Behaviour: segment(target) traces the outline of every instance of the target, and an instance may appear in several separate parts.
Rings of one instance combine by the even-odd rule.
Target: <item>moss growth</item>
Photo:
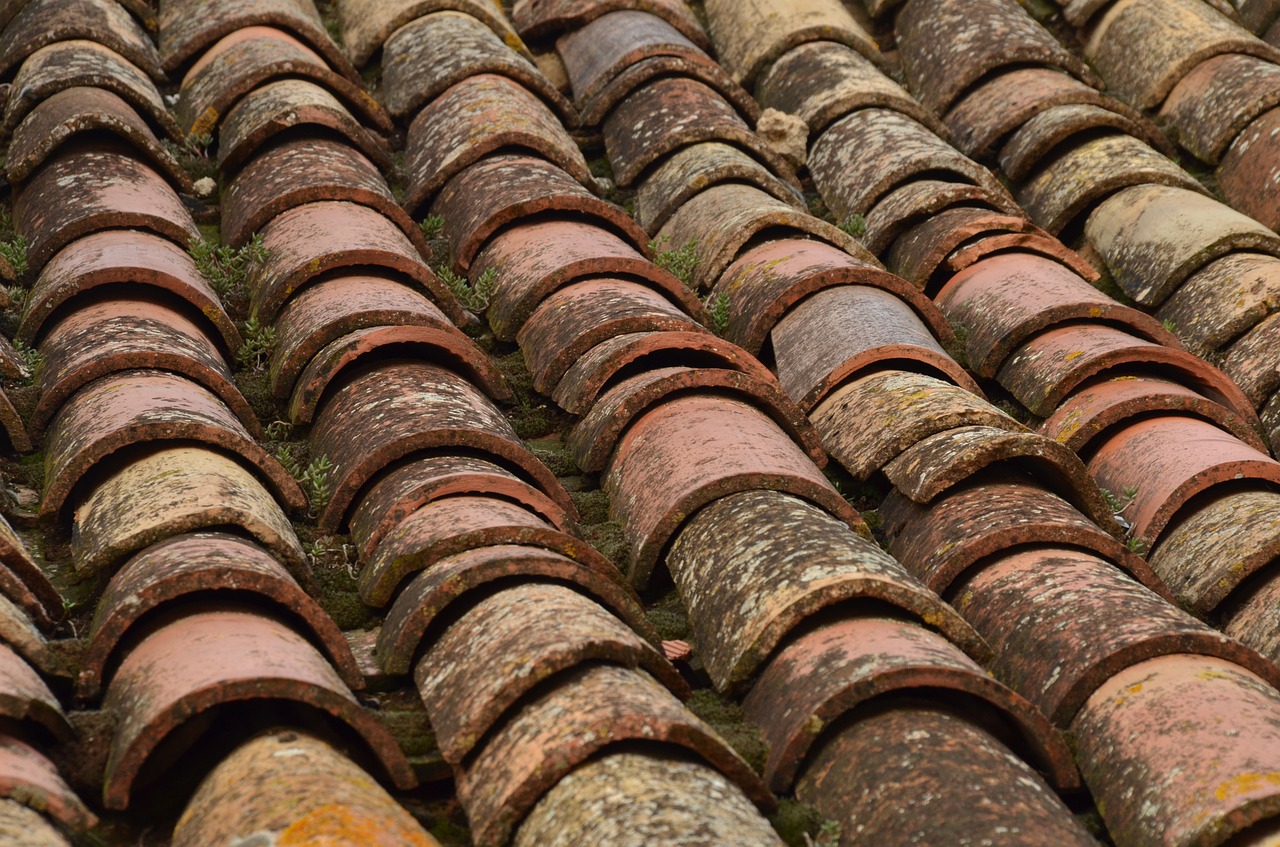
[[[266,370],[247,370],[241,369],[234,374],[236,384],[256,415],[261,420],[274,420],[278,415],[270,388],[270,379]]]
[[[611,521],[589,527],[583,527],[582,532],[585,539],[624,573],[629,570],[630,554],[630,545],[626,539],[621,525],[615,522]]]
[[[316,589],[316,600],[342,630],[367,629],[375,619],[375,610],[365,605],[359,596],[355,571],[351,564],[354,560],[354,549],[345,536],[320,536],[312,527],[295,523],[294,526],[311,563]]]
[[[687,640],[690,630],[687,614],[677,591],[672,590],[647,611],[647,617],[664,640]]]
[[[758,772],[762,770],[767,757],[767,750],[760,729],[746,719],[741,707],[710,689],[695,691],[687,704],[694,713],[713,727],[747,763]]]
[[[790,847],[808,847],[812,844],[818,844],[817,840],[824,828],[829,823],[817,809],[796,799],[780,798],[778,811],[768,819],[781,839]]]
[[[604,491],[598,490],[570,492],[570,496],[579,514],[579,519],[582,526],[605,523],[609,521],[609,500]]]

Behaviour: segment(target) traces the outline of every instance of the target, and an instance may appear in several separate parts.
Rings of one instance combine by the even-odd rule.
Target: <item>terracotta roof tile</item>
[[[579,28],[602,16],[616,11],[632,9],[647,12],[662,18],[703,49],[710,49],[711,41],[688,6],[681,0],[516,0],[512,13],[512,19],[524,38],[533,39],[558,36],[563,32]]]
[[[113,0],[28,0],[5,27],[5,45],[0,51],[0,76],[6,76],[39,48],[58,42],[79,39],[95,41],[116,52],[157,80],[163,80],[159,54],[152,41],[134,19]]]
[[[338,0],[337,7],[343,30],[343,44],[357,67],[363,67],[379,52],[390,36],[404,26],[431,13],[449,10],[465,13],[485,23],[510,48],[530,58],[530,54],[501,8],[494,0]]]
[[[1273,109],[1255,120],[1239,134],[1223,156],[1216,174],[1223,192],[1231,204],[1273,230],[1280,226],[1280,206],[1274,188],[1274,175],[1279,166],[1275,146],[1275,128],[1280,122],[1280,110]]]

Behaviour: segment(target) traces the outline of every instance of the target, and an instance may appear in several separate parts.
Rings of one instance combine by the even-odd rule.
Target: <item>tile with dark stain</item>
[[[336,7],[343,31],[343,44],[357,67],[364,67],[382,48],[387,39],[402,27],[428,14],[448,10],[462,12],[484,23],[509,47],[528,57],[529,53],[498,4],[488,0],[338,0]]]
[[[1280,131],[1280,109],[1273,109],[1260,117],[1243,130],[1224,154],[1216,174],[1224,195],[1232,205],[1273,230],[1280,228],[1280,192],[1276,187],[1276,174],[1280,172],[1280,151],[1276,139]]]
[[[1140,122],[1123,110],[1090,104],[1068,104],[1049,108],[1024,123],[1005,143],[999,157],[1001,169],[1011,180],[1020,181],[1028,176],[1052,151],[1076,137],[1112,129],[1140,139],[1167,154],[1171,152],[1156,131],[1144,122]]]
[[[606,14],[617,11],[631,9],[646,12],[664,19],[701,48],[708,51],[712,49],[711,41],[686,3],[681,0],[517,0],[512,11],[512,18],[521,35],[528,40],[555,37],[565,32],[575,30]]]
[[[926,291],[936,291],[938,287],[937,277],[946,277],[944,265],[949,256],[966,244],[983,237],[996,237],[1028,230],[1032,224],[1021,214],[1012,215],[962,206],[944,210],[915,224],[901,233],[885,255],[885,264],[893,272]]]
[[[86,39],[99,43],[122,56],[156,80],[164,79],[159,54],[149,36],[121,6],[112,0],[28,0],[5,28],[5,43],[0,49],[0,75],[6,76],[30,55],[40,48],[57,42]]]
[[[1277,350],[1280,346],[1280,317],[1273,314],[1263,320],[1222,351],[1225,355],[1221,360],[1222,371],[1241,388],[1256,407],[1261,407],[1280,385],[1280,370],[1277,366]]]
[[[1174,325],[1179,336],[1196,352],[1209,352],[1219,349],[1280,308],[1280,258],[1251,252],[1234,252],[1210,262],[1194,273],[1161,305],[1155,316]]]
[[[899,236],[930,217],[956,207],[967,207],[1021,217],[1022,212],[1006,193],[994,194],[986,188],[974,184],[937,179],[919,178],[891,190],[878,200],[864,216],[865,231],[859,240],[874,254],[883,257]]]

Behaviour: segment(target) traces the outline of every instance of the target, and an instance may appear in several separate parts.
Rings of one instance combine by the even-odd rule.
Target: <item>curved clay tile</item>
[[[512,18],[521,35],[527,39],[553,38],[578,29],[604,15],[621,10],[636,10],[655,15],[663,19],[704,50],[712,49],[710,40],[695,16],[683,0],[517,0],[512,11]]]
[[[238,462],[202,447],[177,446],[160,449],[136,459],[98,484],[76,512],[72,530],[71,553],[76,573],[86,576],[113,571],[130,555],[173,536],[202,529],[234,527],[260,542],[304,581],[310,578],[305,555],[290,523],[265,488]]]
[[[128,643],[130,630],[153,612],[158,612],[168,605],[200,599],[239,597],[250,605],[278,613],[298,625],[325,655],[351,689],[363,689],[364,681],[347,640],[329,615],[269,552],[247,539],[221,532],[194,532],[173,537],[147,548],[127,562],[110,580],[99,601],[86,638],[87,646],[81,659],[75,694],[83,700],[96,699],[118,662],[117,649]]]
[[[697,321],[704,322],[706,315],[702,301],[668,271],[650,262],[637,249],[609,230],[586,222],[571,220],[546,220],[518,224],[504,229],[495,235],[475,257],[471,273],[481,276],[492,270],[494,274],[494,293],[485,317],[497,337],[503,340],[512,340],[541,303],[556,290],[583,277],[614,276],[637,281],[656,290]]]
[[[68,504],[74,509],[85,492],[76,489],[97,464],[115,453],[145,444],[169,442],[196,443],[237,456],[253,469],[287,510],[296,513],[306,510],[307,499],[302,489],[275,457],[260,446],[228,407],[211,391],[180,375],[162,371],[120,371],[95,380],[68,399],[55,416],[46,439],[45,479],[40,516],[54,519]]]
[[[28,0],[5,28],[4,44],[0,48],[0,76],[5,76],[39,48],[58,42],[81,39],[97,42],[119,54],[157,80],[164,80],[159,55],[151,39],[131,16],[115,0]]]
[[[1230,600],[1221,606],[1219,618],[1224,634],[1239,641],[1275,663],[1280,657],[1280,623],[1277,619],[1277,580],[1274,568],[1268,568],[1240,588]],[[1274,558],[1274,551],[1259,549],[1257,536],[1247,539],[1246,555],[1259,552]],[[1236,522],[1232,520],[1228,533],[1233,536],[1240,531]],[[1246,568],[1257,566],[1257,560],[1250,556],[1243,563]],[[1247,527],[1252,530],[1257,524]],[[1275,496],[1270,492],[1265,492],[1269,496]]]
[[[327,33],[312,0],[181,0],[165,0],[159,20],[159,46],[165,70],[171,72],[178,70],[224,36],[249,26],[268,26],[288,32],[322,55],[328,65],[355,83],[360,84],[359,74]]]
[[[497,151],[535,154],[569,174],[581,185],[593,190],[595,181],[580,150],[551,110],[523,85],[507,76],[485,73],[466,77],[447,89],[420,111],[410,124],[405,154],[406,192],[403,206],[411,211],[431,204],[451,179]]]
[[[525,582],[500,589],[469,606],[427,645],[414,670],[414,682],[427,709],[442,756],[451,764],[460,764],[483,736],[498,725],[536,685],[558,673],[593,662],[644,670],[682,700],[689,696],[689,686],[656,648],[643,640],[599,604],[566,586]],[[504,675],[489,672],[497,664],[509,669]]]
[[[1138,117],[1109,103],[1105,106],[1086,104],[1071,104],[1052,107],[1031,118],[1009,137],[1000,154],[1001,169],[1010,180],[1020,181],[1028,176],[1052,151],[1076,137],[1109,129],[1116,130],[1144,141],[1167,155],[1172,153],[1167,142],[1145,122],[1139,122]]]
[[[924,438],[961,426],[987,426],[1014,432],[1026,431],[1017,421],[970,391],[932,375],[899,370],[881,370],[855,379],[840,386],[810,412],[810,418],[817,428],[829,455],[857,478],[866,479]]]
[[[63,712],[58,700],[38,673],[8,645],[0,643],[0,715],[15,729],[27,735],[39,727],[38,736],[43,735],[61,742],[69,742],[75,733]]]
[[[82,305],[49,327],[39,347],[44,362],[36,378],[41,394],[31,419],[32,430],[41,433],[63,404],[79,389],[96,379],[120,371],[146,369],[163,370],[181,374],[209,389],[231,408],[249,433],[257,437],[261,431],[260,423],[235,384],[220,350],[207,331],[181,312],[157,300],[137,298],[107,300]]]
[[[1222,351],[1225,355],[1220,361],[1223,372],[1239,386],[1256,407],[1261,407],[1280,385],[1280,374],[1275,366],[1277,352],[1280,347],[1280,317],[1270,315]]]
[[[1274,230],[1280,227],[1280,195],[1275,188],[1275,175],[1280,169],[1280,152],[1277,148],[1277,127],[1280,123],[1280,109],[1273,109],[1256,120],[1243,130],[1224,155],[1216,173],[1223,194],[1232,205]]]
[[[500,544],[471,549],[441,558],[406,584],[388,613],[378,638],[375,654],[379,665],[390,675],[403,675],[412,672],[420,647],[438,621],[450,620],[442,614],[460,599],[472,600],[491,593],[514,578],[571,587],[605,607],[653,646],[662,643],[634,593],[620,581],[616,568],[601,570],[601,559],[589,558],[579,561],[549,549],[525,545]]]
[[[1238,252],[1213,260],[1191,275],[1155,312],[1155,318],[1173,324],[1178,335],[1195,353],[1215,351],[1241,335],[1275,311],[1280,311],[1280,258],[1252,252]]]
[[[948,275],[944,266],[950,257],[964,246],[980,239],[1018,234],[1034,228],[1023,214],[1008,215],[983,209],[961,206],[946,209],[915,224],[899,235],[885,255],[886,268],[924,290],[933,292],[938,289],[938,276],[945,280]]]
[[[896,276],[823,242],[794,239],[783,239],[765,243],[742,254],[721,276],[712,292],[712,298],[724,295],[729,301],[729,319],[723,335],[758,356],[769,338],[769,334],[783,316],[815,293],[839,286],[864,286],[884,290],[908,305],[927,326],[930,333],[945,346],[954,342],[955,336],[949,323],[935,305],[917,289]]]
[[[404,791],[417,785],[415,777],[395,739],[376,716],[364,710],[327,661],[306,639],[272,618],[250,612],[209,608],[172,614],[165,623],[153,629],[126,654],[113,678],[102,708],[118,720],[104,779],[103,796],[107,809],[126,809],[135,799],[135,783],[149,768],[163,768],[151,756],[189,721],[233,703],[245,701],[276,702],[302,705],[330,718],[363,742],[365,754],[396,787]],[[198,739],[186,739],[187,746]]]
[[[791,495],[759,489],[723,497],[703,509],[683,528],[673,543],[667,561],[688,613],[700,658],[718,689],[736,695],[749,685],[773,652],[810,619],[843,603],[878,602],[940,631],[947,639],[982,663],[991,660],[991,650],[965,621],[877,546],[819,509]]]
[[[8,94],[3,125],[6,130],[13,130],[37,104],[61,91],[74,87],[93,87],[110,91],[134,107],[165,135],[175,141],[182,139],[184,133],[166,107],[156,86],[142,71],[123,56],[94,41],[82,40],[65,40],[43,47],[27,57],[18,71]]]
[[[626,187],[637,181],[644,173],[664,157],[694,143],[720,141],[740,148],[762,163],[774,174],[787,183],[797,184],[793,170],[784,159],[758,137],[738,114],[736,109],[716,91],[699,81],[687,78],[662,78],[649,83],[628,95],[604,120],[604,142],[618,185]]]
[[[531,59],[531,55],[512,27],[500,5],[492,0],[337,0],[337,10],[343,29],[343,44],[357,67],[364,67],[390,36],[404,26],[426,15],[442,11],[458,11],[471,16],[484,23],[510,48]]]
[[[275,217],[263,227],[261,233],[268,260],[250,279],[251,299],[250,310],[260,321],[274,323],[281,310],[296,292],[311,281],[337,269],[352,268],[353,273],[391,273],[417,285],[457,325],[466,324],[465,316],[456,299],[427,266],[422,255],[396,225],[373,209],[349,203],[321,202],[297,206]]]
[[[335,391],[316,417],[311,436],[312,454],[327,456],[334,466],[330,476],[332,495],[319,524],[328,531],[343,525],[356,494],[380,471],[417,451],[441,448],[477,450],[504,461],[570,511],[572,502],[555,476],[531,454],[493,403],[462,377],[439,366],[423,362],[392,361],[364,369]]]
[[[219,339],[227,353],[233,354],[242,342],[240,334],[221,304],[219,296],[209,285],[187,252],[170,240],[146,231],[110,229],[93,233],[70,243],[51,258],[31,287],[15,338],[29,344],[37,344],[46,333],[50,320],[79,296],[102,286],[146,286],[172,293],[188,303],[209,323],[210,335]]]
[[[812,462],[781,428],[757,408],[728,397],[691,395],[672,399],[646,413],[622,436],[603,481],[611,503],[611,514],[621,525],[631,548],[630,581],[639,588],[646,585],[653,570],[661,565],[665,547],[695,510],[726,494],[759,488],[786,491],[816,504],[861,533],[870,533],[858,513],[840,496]]]
[[[5,164],[5,174],[12,185],[24,181],[60,147],[71,138],[83,133],[108,133],[126,141],[167,177],[177,191],[192,194],[191,179],[170,152],[163,147],[150,128],[131,106],[114,93],[101,88],[73,87],[58,92],[39,103],[13,131]]]
[[[638,61],[623,70],[603,87],[594,98],[582,104],[579,111],[579,123],[582,128],[599,127],[617,106],[634,92],[657,79],[670,76],[687,77],[703,84],[716,92],[732,105],[744,121],[754,126],[761,116],[760,105],[745,91],[716,63],[695,62],[680,56],[658,56]]]
[[[51,159],[16,191],[14,198],[14,217],[18,231],[27,236],[30,245],[28,255],[32,270],[39,271],[52,256],[72,241],[104,228],[133,228],[155,232],[185,247],[200,237],[190,213],[171,186],[126,144],[78,139],[63,145]]]
[[[0,641],[8,645],[22,658],[42,673],[52,676],[66,676],[67,670],[59,667],[46,639],[28,614],[16,603],[0,593]]]
[[[386,535],[421,507],[433,501],[460,495],[477,495],[509,500],[533,512],[560,530],[572,531],[573,520],[562,506],[512,472],[488,460],[469,456],[438,455],[416,458],[378,478],[358,498],[350,520],[351,533],[361,560],[368,560]]]
[[[556,213],[587,220],[610,229],[630,243],[638,251],[648,256],[649,236],[622,209],[593,195],[561,168],[542,160],[524,156],[501,155],[490,157],[469,167],[449,181],[435,198],[430,212],[444,217],[443,235],[450,241],[455,268],[467,271],[477,254],[500,229],[516,221],[530,223]]]
[[[239,100],[264,83],[283,78],[310,79],[335,95],[361,119],[378,131],[391,132],[392,123],[382,106],[365,90],[332,70],[319,55],[286,33],[268,27],[252,26],[233,32],[216,43],[189,69],[182,82],[175,111],[182,128],[189,134],[213,134],[224,117]]]
[[[0,592],[27,613],[36,624],[46,631],[52,628],[52,622],[62,617],[65,611],[62,596],[35,562],[22,539],[4,517],[0,515]]]
[[[771,810],[776,804],[753,770],[707,726],[650,676],[640,671],[605,664],[569,670],[539,692],[480,745],[469,760],[456,767],[458,796],[466,811],[477,847],[499,847],[539,799],[565,775],[598,752],[615,744],[631,741],[660,750],[669,745],[687,748],[735,782],[760,809]]]
[[[20,804],[43,814],[66,830],[76,833],[83,833],[98,825],[98,818],[80,799],[64,781],[55,765],[40,752],[20,739],[5,734],[0,736],[0,796],[11,802]]]
[[[874,204],[864,217],[866,230],[860,240],[868,250],[882,257],[902,234],[935,215],[957,207],[968,207],[1022,217],[1022,212],[1006,193],[997,195],[980,185],[936,179],[921,178],[910,181],[890,191]]]
[[[388,111],[397,119],[406,119],[456,85],[478,75],[497,75],[511,79],[528,92],[535,94],[568,125],[576,124],[578,115],[570,103],[529,59],[509,46],[482,21],[464,12],[444,11],[424,16],[398,29],[384,44],[382,90]]]
[[[957,273],[991,256],[1001,253],[1017,251],[1047,258],[1067,268],[1091,284],[1099,282],[1102,274],[1080,254],[1064,245],[1060,240],[1035,226],[1030,224],[1024,232],[1003,232],[985,233],[963,244],[947,256],[944,262],[945,269],[953,273]]]
[[[770,416],[807,454],[820,467],[825,466],[827,458],[815,429],[801,411],[784,393],[775,380],[764,381],[752,374],[720,368],[667,367],[644,371],[621,381],[604,393],[566,436],[565,444],[579,468],[592,474],[605,470],[619,439],[627,428],[651,408],[678,394],[699,393],[728,395],[756,406]]]
[[[429,502],[407,517],[383,539],[371,561],[359,576],[360,597],[369,605],[384,608],[415,573],[432,568],[443,559],[473,550],[503,545],[516,545],[541,548],[575,560],[612,579],[621,580],[616,567],[584,541],[554,528],[539,516],[519,505],[492,497],[460,495]]]
[[[310,732],[282,728],[269,732],[241,745],[206,775],[178,821],[172,837],[173,847],[203,847],[214,844],[229,844],[262,836],[292,838],[294,833],[305,833],[304,838],[373,847],[440,847],[439,842],[423,830],[420,824],[361,768],[334,746]]]
[[[378,135],[362,126],[345,106],[324,87],[306,79],[281,79],[261,86],[244,96],[227,114],[220,129],[217,156],[218,168],[225,174],[234,174],[275,136],[293,131],[295,127],[319,127],[339,134],[385,171],[392,167],[392,157],[385,141]]]

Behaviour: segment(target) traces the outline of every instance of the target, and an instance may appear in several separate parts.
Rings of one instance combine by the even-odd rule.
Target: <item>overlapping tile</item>
[[[111,0],[28,0],[5,28],[5,45],[0,50],[0,75],[6,75],[38,49],[57,42],[79,39],[93,40],[119,54],[157,80],[163,79],[160,58],[155,46],[137,22],[118,4]]]
[[[557,36],[566,31],[577,29],[604,15],[621,10],[638,10],[661,17],[704,50],[712,48],[710,40],[693,13],[682,0],[545,0],[516,0],[512,10],[512,19],[522,36],[530,40]]]
[[[356,66],[363,67],[381,50],[385,41],[400,28],[423,16],[440,11],[458,11],[469,15],[485,23],[502,39],[503,43],[527,56],[528,51],[499,6],[489,0],[340,0],[336,6],[343,29],[343,43]]]

